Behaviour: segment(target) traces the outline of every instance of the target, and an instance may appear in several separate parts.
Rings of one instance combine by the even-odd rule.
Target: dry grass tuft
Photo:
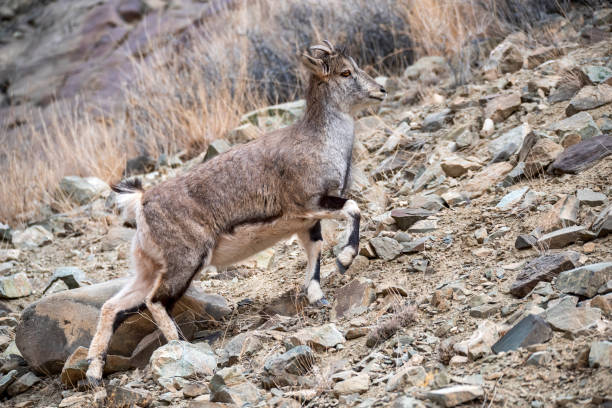
[[[402,328],[406,327],[416,320],[417,311],[415,305],[401,305],[395,313],[388,319],[374,327],[366,339],[366,345],[369,347],[374,347],[390,338]]]

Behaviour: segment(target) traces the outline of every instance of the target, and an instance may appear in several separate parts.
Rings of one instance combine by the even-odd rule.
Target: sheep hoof
[[[347,270],[347,266],[346,268],[337,258],[336,260],[336,264],[337,268],[340,273],[340,274],[344,275]]]

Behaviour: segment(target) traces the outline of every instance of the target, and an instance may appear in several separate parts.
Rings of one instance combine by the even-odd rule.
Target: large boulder
[[[101,306],[126,283],[128,279],[117,279],[103,283],[62,292],[47,296],[25,309],[21,317],[21,321],[16,330],[16,344],[23,357],[35,371],[47,374],[59,373],[68,357],[79,347],[88,347],[94,334]],[[225,299],[220,296],[202,293],[191,286],[170,312],[173,317],[180,316],[183,312],[190,311],[195,315],[195,320],[202,321],[220,320],[231,312]],[[147,312],[132,314],[114,333],[109,350],[109,354],[130,357],[143,338],[155,331],[156,326]],[[193,333],[193,329],[184,332]]]

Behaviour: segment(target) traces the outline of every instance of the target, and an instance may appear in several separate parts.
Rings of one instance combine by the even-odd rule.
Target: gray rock
[[[555,204],[551,210],[541,217],[538,224],[539,230],[543,233],[549,233],[549,232],[576,224],[578,219],[579,203],[577,199],[574,195],[570,194],[566,195]]]
[[[160,384],[164,381],[160,378],[171,379],[175,377],[188,378],[195,378],[199,376],[208,376],[212,375],[217,366],[216,361],[216,356],[208,343],[190,343],[185,341],[173,340],[157,349],[152,355],[150,360],[152,375]]]
[[[371,280],[364,278],[356,278],[339,289],[336,294],[336,298],[330,316],[331,320],[335,321],[344,317],[348,317],[357,315],[366,311],[368,307],[376,298],[376,289],[374,284]]]
[[[596,192],[588,188],[583,189],[579,189],[577,192],[577,198],[580,203],[589,206],[593,207],[602,205],[606,204],[608,200],[605,194]]]
[[[441,163],[441,167],[447,176],[452,177],[460,177],[465,174],[469,171],[474,171],[479,170],[482,166],[479,164],[456,156],[452,156],[444,159]]]
[[[421,191],[427,187],[429,183],[433,182],[441,177],[443,177],[444,173],[439,162],[436,162],[425,169],[425,171],[414,179],[412,190],[416,193]]]
[[[590,298],[594,296],[598,293],[598,289],[607,282],[612,279],[612,262],[605,262],[588,265],[574,269],[568,270],[559,275],[555,283],[556,288],[563,293],[573,294]]]
[[[506,132],[489,142],[487,148],[492,157],[494,162],[505,161],[518,151],[522,144],[524,138],[527,134],[529,130],[529,125],[523,124],[512,129]]]
[[[434,113],[427,115],[423,121],[422,126],[422,130],[426,132],[434,132],[440,129],[448,123],[451,119],[451,109],[443,109],[442,111]]]
[[[496,315],[501,309],[502,305],[498,304],[485,304],[478,306],[474,307],[469,311],[470,316],[478,318],[487,318]]]
[[[417,386],[424,386],[427,382],[427,374],[425,370],[422,366],[404,366],[399,368],[395,374],[387,381],[386,390],[388,392],[400,391],[408,387]]]
[[[585,86],[571,99],[569,104],[566,109],[567,116],[573,115],[579,112],[594,109],[612,102],[612,86],[605,84],[601,84],[597,86]]]
[[[379,258],[385,261],[389,261],[394,259],[401,255],[403,247],[400,243],[393,239],[388,237],[375,237],[370,240],[370,244],[376,253]]]
[[[519,202],[520,202],[529,189],[530,187],[527,186],[514,190],[504,196],[495,207],[503,210],[507,210],[511,208]]]
[[[552,330],[549,324],[542,318],[536,315],[530,314],[524,318],[514,326],[501,338],[494,344],[491,348],[494,353],[504,352],[517,349],[521,347],[526,347],[535,344],[545,343],[552,338]]]
[[[596,237],[583,226],[570,226],[572,227],[563,228],[544,235],[539,238],[536,245],[540,248],[551,249],[559,249],[574,243],[579,240],[587,241]]]
[[[601,320],[602,313],[600,309],[596,308],[583,307],[579,308],[576,307],[576,299],[565,297],[558,304],[546,310],[545,320],[556,330],[566,332],[574,336],[582,334],[596,326],[598,321]]]
[[[600,160],[612,154],[612,135],[602,135],[586,140],[580,142],[565,149],[549,167],[548,172],[555,174],[576,174],[593,166]],[[584,114],[589,115],[584,112],[577,115]]]
[[[106,393],[107,397],[105,406],[110,408],[129,407],[147,407],[153,402],[153,396],[149,392],[144,390],[113,385],[109,384],[106,388]]]
[[[209,385],[210,391],[210,401],[228,404],[233,404],[233,406],[252,406],[258,403],[261,398],[261,396],[256,386],[245,378],[240,368],[237,365],[236,367],[226,368],[218,371],[212,378]]]
[[[597,84],[605,82],[612,77],[612,70],[604,66],[594,66],[586,66],[582,68],[583,71],[588,77],[591,82]]]
[[[369,390],[370,384],[370,378],[368,373],[360,373],[343,381],[338,382],[333,386],[333,391],[336,396],[356,394],[354,393],[361,394]]]
[[[610,368],[612,367],[612,342],[608,341],[596,341],[591,344],[591,346],[588,359],[590,367],[597,368],[599,367]]]
[[[41,379],[31,372],[27,372],[10,384],[6,391],[9,396],[14,396],[22,393],[26,391],[41,380]]]
[[[4,375],[0,377],[0,395],[2,395],[10,385],[14,382],[17,377],[19,373],[19,371],[15,369],[13,369]]]
[[[503,187],[508,187],[515,184],[524,178],[525,178],[525,168],[526,166],[524,162],[518,162],[516,166],[506,175],[504,179],[501,183]]]
[[[527,41],[523,33],[518,32],[510,35],[495,47],[491,52],[483,68],[485,74],[485,78],[492,80],[496,79],[501,74],[509,73],[517,71],[521,69],[523,65],[523,54],[521,50],[521,44]]]
[[[593,232],[599,237],[602,237],[612,232],[612,205],[608,205],[607,207],[603,209],[591,225],[589,229]]]
[[[276,118],[283,124],[290,124],[296,121],[299,117],[303,116],[305,110],[306,104],[305,100],[301,99],[295,101],[269,106],[250,112],[242,116],[241,120],[241,124],[249,122],[261,128],[265,123],[268,118]]]
[[[594,121],[590,114],[586,112],[579,112],[565,119],[551,125],[550,130],[554,131],[561,138],[568,134],[573,133],[580,135],[581,139],[584,141],[601,135],[601,132]]]
[[[409,254],[411,254],[423,251],[425,248],[425,243],[431,238],[429,237],[423,237],[412,241],[404,242],[400,243],[402,244],[402,253]]]
[[[421,401],[411,397],[406,396],[402,396],[397,399],[393,402],[392,408],[425,408],[425,404]]]
[[[264,370],[277,376],[287,373],[294,375],[303,375],[309,372],[312,368],[315,361],[315,356],[311,348],[305,345],[301,345],[292,348],[288,351],[280,355],[273,356],[267,360],[264,365]]]
[[[419,208],[399,208],[391,211],[391,216],[396,222],[396,224],[400,229],[405,230],[409,228],[418,221],[425,219],[434,214],[434,212]]]
[[[475,400],[484,396],[484,391],[481,386],[467,385],[458,385],[432,391],[426,393],[426,398],[435,402],[445,407],[453,407],[463,403]]]
[[[14,265],[12,261],[8,261],[10,262],[4,262],[0,263],[0,274],[4,275],[4,274],[9,272],[13,267]]]
[[[29,280],[24,272],[21,272],[14,275],[9,276],[0,278],[0,299],[11,299],[23,297],[28,296],[32,293],[32,288]]]
[[[236,364],[241,358],[250,356],[260,350],[262,345],[256,334],[249,332],[241,333],[235,336],[225,345],[224,350],[228,360],[228,365]]]
[[[209,145],[205,155],[203,161],[209,160],[216,156],[220,155],[222,153],[231,149],[230,145],[226,140],[222,139],[214,139]]]
[[[96,177],[90,177],[66,176],[60,181],[59,186],[61,192],[78,204],[82,205],[90,202],[97,198],[108,196],[111,191],[108,184]]]
[[[514,247],[517,249],[528,249],[534,246],[535,246],[538,241],[538,239],[532,235],[530,234],[522,234],[517,237],[516,236],[516,241],[514,243]]]
[[[240,126],[229,131],[226,137],[228,141],[232,144],[239,144],[246,143],[252,140],[259,138],[263,133],[259,128],[251,123],[247,123]]]
[[[445,206],[444,201],[441,197],[435,194],[430,194],[426,195],[416,195],[411,197],[410,206],[413,208],[420,208],[434,212],[437,212]]]
[[[12,242],[15,247],[19,249],[34,249],[50,243],[53,239],[53,234],[43,227],[39,225],[35,225],[30,227],[23,231],[14,231],[13,233]]]
[[[56,268],[52,276],[50,281],[44,291],[47,292],[52,285],[54,283],[59,280],[64,282],[69,289],[73,289],[81,287],[87,279],[86,275],[80,268],[76,267],[71,267],[62,267]]]
[[[345,343],[346,340],[342,334],[333,323],[317,327],[307,327],[290,336],[289,341],[293,346],[303,345],[307,345],[313,349],[319,351],[324,351],[337,345]]]
[[[434,232],[437,228],[437,219],[426,219],[418,221],[409,228],[408,227],[408,232],[417,234],[424,233]]]
[[[89,347],[95,329],[102,304],[125,285],[127,279],[118,279],[103,283],[84,287],[47,296],[27,307],[22,313],[20,322],[16,330],[16,342],[19,350],[30,367],[38,372],[59,373],[68,357],[79,347]],[[129,317],[115,332],[111,341],[108,353],[126,357],[146,363],[154,349],[160,344],[156,332],[156,327],[147,312],[140,314],[136,313]],[[188,340],[193,334],[193,321],[220,320],[232,311],[223,297],[203,293],[190,287],[170,312],[175,319]],[[141,341],[152,333],[153,337],[150,346],[142,349]],[[178,320],[186,312],[192,317],[183,323]],[[66,320],[71,324],[65,325]]]
[[[503,121],[518,109],[521,105],[521,96],[517,93],[509,93],[511,94],[501,95],[489,100],[485,109],[485,117],[489,118],[498,123]]]
[[[515,281],[510,288],[510,293],[517,297],[524,297],[540,282],[549,282],[560,273],[575,268],[578,264],[580,254],[571,251],[541,256],[529,262],[521,271],[517,276]]]
[[[547,351],[539,351],[541,352],[536,352],[531,355],[530,355],[525,364],[528,366],[530,365],[537,366],[546,366],[551,362],[552,358],[551,353]]]
[[[449,71],[448,63],[444,57],[440,56],[427,56],[419,59],[413,64],[411,66],[407,67],[402,76],[411,80],[416,80],[421,79],[422,76],[430,74],[432,72],[440,72]]]

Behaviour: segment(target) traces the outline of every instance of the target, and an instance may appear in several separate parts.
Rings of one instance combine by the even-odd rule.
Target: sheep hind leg
[[[326,298],[325,298],[320,286],[320,264],[322,240],[320,221],[317,220],[314,226],[313,225],[310,229],[297,234],[307,254],[307,265],[304,289],[307,295],[310,304],[321,307],[330,305]]]
[[[101,382],[106,356],[112,335],[116,329],[129,315],[140,311],[144,307],[147,294],[152,287],[136,278],[130,282],[115,295],[103,304],[96,331],[90,345],[88,353],[89,366],[86,374],[87,380],[91,386],[99,386]]]
[[[176,324],[170,316],[165,306],[159,301],[154,300],[162,281],[162,276],[160,275],[157,279],[155,286],[146,297],[145,302],[147,308],[150,312],[155,322],[167,341],[178,340],[179,336]]]

